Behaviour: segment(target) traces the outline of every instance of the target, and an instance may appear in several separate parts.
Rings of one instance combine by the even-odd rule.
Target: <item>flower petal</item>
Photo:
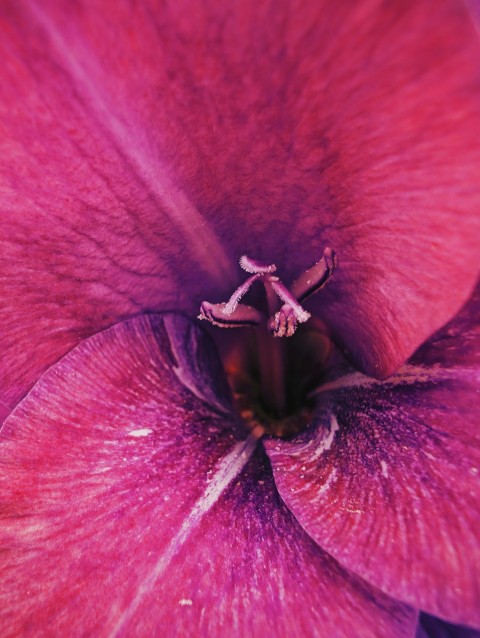
[[[480,627],[480,471],[480,370],[480,289],[475,297],[454,321],[417,352],[408,364],[383,383],[353,371],[320,388],[319,405],[315,420],[308,430],[291,441],[270,440],[266,445],[280,494],[301,524],[316,541],[342,564],[391,595],[452,622]]]
[[[338,251],[340,267],[333,282],[312,305],[363,368],[381,376],[399,365],[421,341],[454,313],[469,292],[476,272],[479,146],[471,142],[480,136],[478,97],[477,42],[461,2],[442,0],[432,6],[412,0],[392,3],[362,2],[353,8],[336,0],[225,4],[217,0],[207,3],[99,2],[94,12],[88,2],[15,2],[3,2],[0,13],[2,72],[0,110],[1,236],[0,326],[3,342],[0,375],[3,402],[9,410],[46,368],[87,335],[141,310],[182,309],[196,315],[201,300],[222,301],[235,286],[235,261],[243,253],[276,262],[287,282],[319,259],[326,244]]]
[[[4,423],[1,440],[2,449],[0,487],[2,519],[0,530],[2,587],[0,591],[0,635],[5,636],[187,636],[335,636],[349,638],[358,630],[365,637],[403,638],[414,634],[417,614],[345,571],[307,536],[279,498],[265,455],[254,432],[248,436],[231,410],[220,364],[206,336],[183,317],[151,315],[126,321],[85,341],[45,374]]]
[[[68,34],[57,31],[45,4],[5,2],[1,9],[2,93],[0,103],[2,199],[1,232],[0,328],[2,335],[0,382],[4,404],[10,409],[45,369],[85,337],[122,318],[146,310],[180,308],[197,311],[203,290],[195,301],[190,298],[192,290],[203,280],[211,295],[228,279],[229,264],[216,237],[204,218],[177,186],[148,139],[147,130],[137,126],[128,103],[121,103],[122,114],[111,106],[116,97],[101,82],[102,56],[94,49],[78,52]],[[78,26],[77,36],[81,38],[81,21],[73,22],[69,13],[70,27]],[[99,25],[105,24],[99,13]]]

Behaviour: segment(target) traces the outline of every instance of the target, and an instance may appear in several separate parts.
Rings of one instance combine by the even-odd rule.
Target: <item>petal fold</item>
[[[320,388],[317,395],[319,403],[314,421],[304,433],[289,441],[271,439],[266,445],[280,494],[299,522],[316,541],[342,564],[391,595],[416,607],[455,623],[480,628],[480,533],[478,523],[480,519],[480,368],[480,289],[458,317],[420,349],[404,367],[385,381],[379,381],[350,370]]]
[[[130,319],[92,337],[47,371],[5,422],[1,433],[0,488],[0,572],[0,634],[6,638],[17,636],[128,637],[173,636],[307,636],[351,638],[357,631],[366,638],[403,638],[414,634],[417,614],[347,572],[312,541],[284,505],[276,490],[267,459],[254,433],[249,434],[230,408],[227,385],[210,340],[188,320],[178,315],[152,315]]]

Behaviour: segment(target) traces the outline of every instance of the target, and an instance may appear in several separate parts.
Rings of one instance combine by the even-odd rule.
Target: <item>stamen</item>
[[[276,271],[276,264],[271,264],[269,265],[265,263],[260,261],[254,260],[245,255],[240,258],[239,262],[242,269],[249,273],[262,274],[272,273]]]
[[[333,274],[337,266],[337,260],[335,252],[331,248],[326,248],[320,261],[298,278],[294,283],[291,292],[277,276],[272,275],[276,270],[276,265],[254,260],[243,254],[239,261],[240,266],[247,272],[253,275],[237,288],[226,303],[214,304],[207,302],[202,303],[198,318],[207,320],[219,327],[239,327],[259,325],[263,320],[275,337],[291,337],[296,331],[298,324],[307,322],[311,315],[299,303],[321,289]],[[239,303],[243,296],[247,293],[254,282],[261,279],[264,285],[267,298],[269,319],[252,307]],[[277,312],[278,304],[277,296],[283,303],[282,307]]]
[[[286,413],[288,392],[286,383],[287,351],[287,343],[282,340],[265,339],[263,331],[266,327],[276,337],[293,337],[299,324],[304,323],[312,316],[299,303],[321,289],[332,275],[337,266],[336,256],[333,250],[326,248],[320,261],[298,278],[290,291],[275,274],[277,265],[254,260],[245,255],[239,260],[241,268],[251,274],[233,293],[227,302],[214,304],[204,301],[201,305],[198,319],[207,320],[220,328],[229,328],[261,326],[255,333],[257,345],[258,361],[258,375],[262,392],[262,402],[270,414],[282,419]],[[257,280],[261,280],[265,289],[267,314],[239,302]]]
[[[269,327],[275,337],[292,337],[297,327],[297,319],[293,310],[288,304],[284,304],[281,308],[275,315],[273,319],[270,318]]]
[[[204,301],[201,305],[200,309],[200,313],[197,318],[201,320],[207,320],[215,326],[223,328],[236,328],[240,327],[257,326],[261,323],[263,316],[258,310],[250,306],[243,304],[238,304],[235,310],[227,315],[225,312],[226,303],[214,304]]]
[[[337,255],[331,248],[327,247],[324,251],[322,259],[300,276],[292,285],[291,290],[294,297],[300,302],[302,302],[323,288],[333,274],[338,265]]]

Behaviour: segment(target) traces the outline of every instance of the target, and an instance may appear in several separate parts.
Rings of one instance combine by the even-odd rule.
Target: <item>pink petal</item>
[[[2,214],[0,218],[0,279],[2,352],[0,374],[3,401],[9,410],[38,377],[40,373],[82,339],[121,318],[146,310],[185,309],[196,313],[204,293],[213,298],[223,286],[227,297],[235,280],[228,278],[230,265],[223,248],[206,218],[176,185],[163,153],[150,135],[153,123],[138,123],[134,107],[139,92],[133,87],[127,102],[114,95],[105,83],[103,63],[107,60],[98,49],[89,47],[82,30],[82,20],[72,15],[73,6],[68,7],[69,26],[78,30],[73,33],[59,31],[43,3],[17,2],[2,7],[0,47],[3,61],[0,107],[0,157]],[[117,45],[110,52],[118,59],[119,47],[132,56],[131,46],[119,29]],[[106,16],[95,14],[103,30]],[[109,14],[107,31],[114,26],[114,16]],[[97,45],[106,44],[106,38],[99,38]]]
[[[351,371],[320,388],[318,413],[309,429],[291,441],[270,440],[266,445],[273,467],[275,480],[283,499],[309,534],[342,564],[392,596],[452,622],[480,627],[480,427],[480,333],[478,326],[480,291],[454,322],[427,343],[397,374],[382,382]]]
[[[2,209],[0,220],[0,330],[3,340],[0,375],[3,401],[8,411],[46,368],[87,335],[141,310],[182,309],[196,315],[201,300],[224,300],[240,279],[234,267],[241,254],[277,263],[281,277],[288,283],[319,259],[326,244],[338,252],[340,267],[333,283],[308,307],[323,317],[363,369],[382,375],[398,366],[422,340],[454,313],[470,291],[477,268],[478,179],[480,119],[478,104],[478,43],[461,2],[441,0],[434,5],[408,0],[392,3],[362,2],[352,6],[335,0],[270,3],[195,3],[117,2],[89,3],[54,0],[38,2],[3,2],[0,19],[2,72],[0,111],[0,146]]]
[[[349,638],[358,630],[365,637],[401,638],[414,635],[417,614],[345,571],[307,536],[278,496],[267,460],[254,433],[248,436],[230,408],[222,371],[208,339],[186,319],[176,315],[152,316],[128,320],[88,339],[47,372],[3,424],[1,446],[0,500],[2,504],[0,568],[0,636],[15,636],[228,636],[335,636]]]

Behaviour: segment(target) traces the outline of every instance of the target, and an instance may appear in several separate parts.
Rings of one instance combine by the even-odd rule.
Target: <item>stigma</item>
[[[217,327],[226,328],[253,327],[264,324],[274,337],[292,337],[299,325],[308,321],[312,315],[300,305],[308,298],[323,288],[336,270],[338,263],[335,252],[330,248],[326,248],[320,260],[297,278],[288,289],[276,274],[277,269],[275,264],[267,264],[244,255],[239,259],[240,267],[250,276],[237,288],[226,302],[218,303],[202,302],[200,309],[199,319],[208,321]],[[254,307],[241,303],[242,298],[256,282],[263,284],[266,296],[268,313],[267,315]]]

